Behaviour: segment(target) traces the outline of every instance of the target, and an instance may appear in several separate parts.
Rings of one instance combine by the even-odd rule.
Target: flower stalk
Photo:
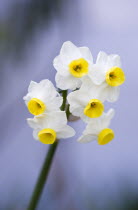
[[[45,182],[46,184],[47,179],[51,166],[54,155],[58,144],[58,141],[55,142],[55,143],[50,146],[43,165],[39,176],[33,193],[28,208],[28,210],[35,210],[39,201],[41,195],[44,187]]]

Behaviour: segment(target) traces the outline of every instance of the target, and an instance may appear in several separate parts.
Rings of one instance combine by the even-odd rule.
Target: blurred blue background
[[[0,133],[1,138],[0,143],[0,210],[21,210],[26,209],[28,203],[44,159],[48,146],[42,144],[33,140],[32,131],[28,126],[26,122],[26,118],[31,116],[28,112],[22,99],[26,92],[31,79],[38,82],[42,79],[48,78],[54,82],[55,71],[52,64],[54,57],[58,54],[63,42],[69,40],[78,46],[88,46],[92,52],[95,60],[98,52],[102,50],[110,54],[115,53],[119,54],[122,60],[123,68],[126,74],[127,81],[121,88],[121,93],[119,101],[114,104],[106,105],[116,109],[116,115],[112,122],[111,128],[115,130],[116,137],[111,143],[104,146],[99,146],[95,141],[88,144],[80,144],[76,142],[77,137],[80,136],[84,128],[84,124],[80,121],[71,123],[77,132],[76,137],[65,140],[61,140],[57,150],[48,181],[37,209],[40,210],[117,210],[138,209],[138,135],[137,118],[138,113],[137,109],[138,105],[137,93],[138,87],[138,60],[137,56],[138,52],[138,0],[132,0],[68,0],[1,0],[0,7],[0,107],[1,130]]]

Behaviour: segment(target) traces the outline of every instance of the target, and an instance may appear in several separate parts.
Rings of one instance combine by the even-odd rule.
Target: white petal
[[[67,120],[65,111],[57,111],[55,112],[54,112],[47,114],[48,120],[48,126],[56,131],[56,132],[60,130],[67,124]]]
[[[47,79],[40,81],[39,86],[39,90],[38,88],[39,94],[40,92],[42,96],[48,98],[48,99],[51,98],[49,99],[55,98],[58,94],[56,90],[56,89],[51,81]]]
[[[49,88],[55,90],[55,88],[53,84],[50,80],[47,79],[43,79],[45,80],[42,80],[38,83],[41,88],[47,88],[48,89]]]
[[[78,117],[82,117],[84,114],[83,115],[84,108],[80,106],[74,107],[71,106],[70,111],[73,115]]]
[[[110,120],[114,117],[115,113],[115,110],[111,108],[110,110],[109,108],[109,112],[108,110],[107,115]]]
[[[23,100],[25,101],[26,107],[29,101],[32,97],[31,98],[30,93],[27,93],[29,94],[25,94],[27,95],[23,97]]]
[[[106,65],[108,57],[106,53],[101,51],[100,51],[97,57],[96,64],[102,65]]]
[[[71,60],[69,61],[77,59],[81,57],[81,54],[78,47],[75,46],[72,42],[68,41],[67,41],[65,42],[64,42],[61,49],[60,54],[65,56]]]
[[[57,73],[55,77],[55,82],[56,80],[57,87],[63,90],[69,89],[73,90],[80,87],[81,83],[81,80],[78,78],[73,77],[72,75],[66,76],[67,77],[60,75],[62,74]]]
[[[115,66],[120,67],[121,67],[121,61],[120,56],[115,54],[112,54],[108,56],[108,65],[111,67]]]
[[[31,81],[28,88],[28,93],[23,97],[23,101],[24,99],[26,106],[28,103],[28,101],[33,97],[31,96],[33,92],[34,92],[38,85],[39,84],[33,81]]]
[[[46,113],[49,112],[55,111],[60,109],[61,105],[62,105],[63,99],[61,96],[57,96],[59,97],[55,97],[53,100],[49,100],[48,102],[48,100],[44,103],[46,103]]]
[[[35,81],[31,81],[29,87],[28,88],[28,92],[34,91],[33,90],[35,86],[36,88],[37,83]]]
[[[66,76],[70,74],[69,71],[68,63],[67,65],[64,61],[64,60],[63,56],[59,55],[56,57],[55,58],[53,61],[53,65],[54,67],[61,75]]]
[[[90,122],[92,118],[91,118],[86,116],[84,113],[84,111],[81,116],[80,114],[80,118],[86,123],[89,123]],[[93,119],[97,119],[95,118],[93,118]]]
[[[111,119],[113,118],[115,114],[115,110],[114,109],[110,109],[107,113],[103,113],[103,114],[100,119],[101,126],[101,130],[105,128],[108,128],[110,124]]]
[[[94,83],[94,84],[98,85],[102,84],[105,80],[105,68],[101,66],[96,64],[97,65],[93,65],[91,70],[88,75]]]
[[[110,102],[114,102],[118,100],[119,99],[120,91],[120,87],[110,87],[109,91],[109,95],[107,100]]]
[[[45,113],[34,117],[34,119],[33,119],[35,123],[36,123],[38,128],[41,130],[42,129],[49,128],[49,124],[51,117],[49,113]]]
[[[38,132],[41,130],[36,129],[34,130],[33,131],[33,136],[35,140],[39,140],[38,136]]]
[[[57,132],[57,138],[59,139],[63,138],[63,139],[71,137],[75,135],[75,130],[71,127],[67,125],[63,127],[62,130]]]
[[[82,93],[84,98],[87,99],[87,104],[89,100],[92,99],[98,99],[102,101],[103,103],[105,99],[105,98],[102,92],[103,92],[103,90],[105,87],[106,85],[107,87],[106,83],[102,83],[102,85],[95,85],[92,80],[88,77],[85,77],[82,83],[81,87],[79,91],[81,92],[79,93]]]
[[[103,89],[103,95],[106,99],[106,100],[110,102],[114,102],[118,100],[120,92],[120,87],[113,87],[108,85],[108,86]]]
[[[72,92],[68,94],[67,98],[69,105],[70,103],[70,109],[72,113],[74,109],[82,107],[83,108],[85,107],[88,102],[88,98],[86,94],[83,92],[79,90]]]
[[[100,126],[101,122],[100,117],[98,118],[89,118],[88,124],[87,124],[86,128],[83,133],[85,135],[89,134],[94,135],[98,135],[98,134],[101,129],[101,124]]]
[[[81,143],[87,143],[92,141],[97,140],[97,136],[95,135],[82,135],[77,141]]]
[[[30,127],[34,129],[40,128],[38,127],[40,126],[36,123],[35,118],[27,118],[27,122]]]
[[[92,63],[93,63],[93,58],[91,53],[88,47],[80,47],[79,49],[81,53],[82,57],[83,58]]]

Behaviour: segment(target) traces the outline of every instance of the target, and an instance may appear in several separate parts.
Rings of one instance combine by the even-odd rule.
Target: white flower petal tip
[[[78,48],[70,41],[65,41],[67,42],[64,42],[61,48],[60,53],[67,54],[68,55],[72,54],[73,50],[77,50],[78,52]]]
[[[28,92],[31,92],[33,89],[33,87],[34,89],[37,84],[35,81],[31,81],[29,87],[28,88]]]
[[[97,139],[96,135],[83,135],[85,136],[81,136],[77,141],[80,143],[88,143]]]
[[[112,103],[117,101],[119,99],[120,91],[120,87],[116,87],[106,86],[103,90],[103,94],[105,97],[107,101]]]
[[[43,80],[38,83],[31,81],[29,86],[27,95],[22,98],[25,100],[25,103],[30,113],[34,115],[39,115],[45,113],[52,112],[50,111],[60,110],[60,107],[63,101],[62,97],[61,97],[52,83],[52,82],[47,79]]]
[[[105,65],[107,61],[108,57],[108,56],[104,51],[100,51],[97,56],[96,63],[97,64],[101,65]]]
[[[77,133],[75,131],[71,126],[67,125],[64,127],[63,127],[62,131],[58,132],[58,138],[60,139],[64,139],[72,137]]]
[[[56,80],[57,87],[63,90],[69,89],[74,90],[77,88],[79,88],[82,82],[82,78],[87,75],[91,68],[93,61],[93,59],[90,50],[86,47],[80,47],[80,48],[74,45],[72,42],[68,41],[64,43],[63,44],[61,48],[60,53],[55,59],[54,58],[53,64],[57,72],[55,80]]]
[[[91,70],[88,75],[91,79],[95,85],[101,85],[105,80],[105,73],[103,69],[98,65],[94,64],[91,69]]]
[[[83,57],[87,60],[92,64],[93,64],[93,57],[91,52],[88,47],[80,47],[79,49]]]
[[[107,113],[108,116],[111,116],[111,120],[115,115],[115,109],[112,108],[110,109],[109,110]]]
[[[59,88],[62,90],[66,90],[68,89],[75,90],[76,88],[80,88],[81,84],[81,80],[79,80],[69,75],[68,77],[60,75],[58,72],[55,77],[55,80],[58,87]]]

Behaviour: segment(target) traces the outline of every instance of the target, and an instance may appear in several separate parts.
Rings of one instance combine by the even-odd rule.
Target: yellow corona
[[[56,133],[53,129],[47,128],[48,129],[44,129],[40,131],[39,130],[38,136],[39,140],[44,144],[53,144],[55,142],[56,138]]]
[[[89,117],[92,118],[96,118],[101,116],[104,110],[104,106],[102,102],[100,100],[96,99],[91,99],[87,105],[84,110],[84,114]]]
[[[108,143],[114,138],[114,134],[113,130],[109,128],[106,128],[104,129],[99,133],[98,138],[98,144],[103,145],[107,144]]]
[[[36,98],[32,98],[28,103],[28,109],[31,114],[35,115],[39,115],[43,113],[44,113],[44,112],[46,108],[45,104],[40,100]]]
[[[84,76],[84,75],[88,74],[88,69],[89,65],[87,61],[85,59],[81,58],[80,59],[74,60],[69,64],[69,70],[71,74],[75,77],[79,78]]]
[[[118,67],[113,67],[107,71],[106,74],[106,80],[107,84],[109,84],[111,86],[119,86],[123,84],[125,80],[125,75],[122,69]]]

